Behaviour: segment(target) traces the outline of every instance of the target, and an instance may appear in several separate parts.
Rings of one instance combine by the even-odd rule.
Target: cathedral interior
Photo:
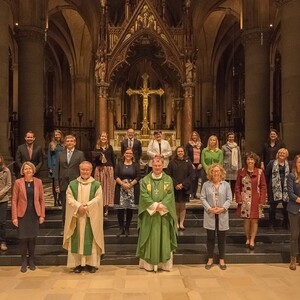
[[[102,130],[108,132],[111,141],[117,149],[120,136],[130,127],[145,138],[155,129],[160,129],[173,136],[174,144],[186,144],[193,130],[198,131],[205,145],[209,135],[216,134],[224,144],[227,131],[234,130],[243,149],[259,152],[271,127],[278,130],[291,154],[299,152],[300,126],[300,61],[296,59],[300,50],[300,3],[296,0],[81,0],[0,0],[0,88],[0,107],[2,114],[0,121],[0,152],[7,158],[14,157],[16,147],[23,142],[24,133],[29,130],[35,132],[38,143],[47,147],[52,131],[57,128],[77,136],[79,147],[86,152],[94,148],[96,138]]]

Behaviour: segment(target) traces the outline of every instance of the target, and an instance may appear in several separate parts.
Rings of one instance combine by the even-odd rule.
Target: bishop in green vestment
[[[143,178],[141,182],[138,218],[138,225],[139,235],[136,254],[140,259],[139,266],[149,271],[157,271],[158,268],[169,271],[173,265],[173,252],[177,247],[177,220],[173,185],[171,177],[167,175],[163,172],[163,162],[161,158],[154,158],[152,165],[152,172]]]

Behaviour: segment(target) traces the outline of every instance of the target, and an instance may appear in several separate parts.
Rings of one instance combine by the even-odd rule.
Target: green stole
[[[84,248],[83,255],[87,256],[92,254],[92,248],[93,234],[89,216],[88,218],[87,216],[86,220],[84,240]],[[71,237],[71,253],[78,253],[79,241],[79,237],[77,227],[76,225],[73,235]],[[78,198],[78,185],[79,183],[77,179],[72,181],[71,180],[70,185],[69,185],[75,199],[77,200]],[[101,184],[97,181],[93,181],[92,183],[91,181],[91,186],[89,198],[89,201],[94,198],[96,192],[100,185]]]

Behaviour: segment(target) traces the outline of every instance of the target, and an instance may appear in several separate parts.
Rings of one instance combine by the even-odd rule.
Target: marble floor
[[[171,272],[162,272],[154,273],[141,270],[136,266],[102,266],[95,274],[85,273],[77,274],[70,272],[67,268],[58,266],[44,267],[39,267],[34,271],[29,270],[25,273],[21,273],[18,267],[0,267],[0,300],[15,300],[19,299],[26,300],[92,300],[96,299],[113,300],[215,300],[236,300],[241,299],[250,300],[279,300],[287,299],[292,300],[300,299],[300,267],[295,271],[290,271],[287,264],[233,264],[225,271],[220,270],[217,265],[208,271],[204,269],[204,265],[175,265]]]

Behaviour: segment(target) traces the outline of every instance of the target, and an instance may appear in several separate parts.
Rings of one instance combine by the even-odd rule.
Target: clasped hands
[[[176,190],[181,190],[183,188],[183,184],[181,182],[179,185],[178,183],[175,187]]]
[[[165,208],[165,206],[163,204],[159,203],[156,207],[156,211],[159,212],[163,212]]]
[[[127,190],[131,188],[132,187],[131,183],[122,183],[122,185],[123,189]]]
[[[87,205],[82,205],[78,208],[77,213],[79,216],[84,216],[87,212]]]
[[[211,207],[209,210],[210,213],[216,214],[220,214],[224,212],[225,210],[225,208],[221,207]]]

